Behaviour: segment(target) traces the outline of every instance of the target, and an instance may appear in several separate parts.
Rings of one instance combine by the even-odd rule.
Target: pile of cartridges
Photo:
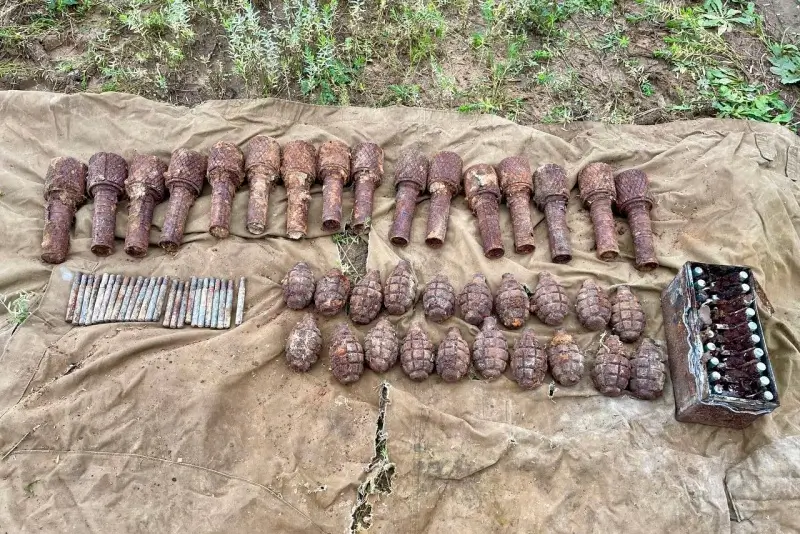
[[[192,277],[187,281],[166,277],[135,277],[106,273],[99,274],[76,273],[70,291],[65,320],[75,325],[84,326],[113,322],[161,322],[162,326],[169,328],[181,328],[185,325],[203,328],[230,329],[233,311],[234,282],[230,279]],[[235,324],[240,325],[243,320],[245,289],[245,279],[240,277]]]

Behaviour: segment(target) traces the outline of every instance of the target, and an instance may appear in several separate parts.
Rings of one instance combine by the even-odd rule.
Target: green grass
[[[31,314],[31,303],[35,296],[34,292],[22,291],[13,298],[8,298],[4,296],[0,296],[0,302],[8,313],[10,322],[15,325],[19,325],[25,322]]]

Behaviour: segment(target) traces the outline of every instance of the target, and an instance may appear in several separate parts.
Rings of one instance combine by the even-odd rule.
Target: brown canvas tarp
[[[0,369],[0,532],[342,532],[350,530],[358,493],[367,494],[375,532],[787,532],[800,530],[800,400],[796,386],[800,341],[800,191],[800,140],[785,129],[764,124],[708,120],[643,127],[582,124],[569,129],[523,127],[498,118],[409,109],[324,108],[272,100],[209,102],[189,110],[118,94],[65,96],[42,93],[0,93],[0,294],[36,291],[35,312],[21,327],[4,326]],[[119,241],[115,255],[101,260],[89,253],[92,203],[79,209],[68,262],[55,268],[39,262],[43,210],[42,179],[51,157],[70,154],[86,161],[96,150],[153,153],[166,159],[172,149],[183,146],[204,151],[220,138],[243,144],[256,133],[315,142],[337,137],[350,144],[369,138],[385,147],[387,180],[378,190],[367,263],[385,276],[400,257],[410,259],[421,282],[442,271],[459,287],[473,272],[484,271],[495,289],[506,271],[532,287],[540,270],[550,270],[566,284],[573,299],[583,278],[593,276],[607,287],[628,282],[641,298],[648,318],[647,335],[663,340],[659,293],[686,260],[751,265],[770,303],[760,303],[783,406],[742,432],[675,422],[670,382],[663,398],[653,402],[599,397],[586,376],[576,387],[522,391],[508,378],[445,384],[436,377],[414,384],[397,368],[382,376],[367,371],[359,383],[344,388],[331,378],[326,352],[308,375],[289,372],[282,355],[284,339],[299,316],[282,305],[280,279],[293,262],[307,261],[318,275],[338,263],[335,243],[319,230],[321,201],[319,185],[312,196],[311,238],[295,243],[284,238],[285,193],[274,194],[266,239],[245,232],[246,189],[235,196],[231,239],[219,241],[208,234],[209,187],[191,210],[184,247],[171,256],[154,246],[143,260],[126,257]],[[646,275],[633,270],[630,232],[620,219],[621,260],[606,264],[594,258],[591,224],[573,188],[568,215],[575,257],[569,265],[551,265],[541,213],[535,212],[537,249],[534,255],[485,260],[464,198],[455,200],[445,248],[435,252],[422,244],[428,201],[420,202],[409,248],[397,249],[386,241],[393,205],[391,178],[400,149],[416,141],[427,151],[454,150],[468,163],[496,163],[506,155],[525,154],[534,166],[550,161],[566,166],[572,186],[578,169],[592,160],[642,169],[651,176],[657,252],[663,267]],[[109,324],[75,329],[63,323],[64,304],[75,270],[105,271],[135,275],[248,277],[246,322],[230,331],[172,330],[138,324]],[[600,336],[581,329],[573,315],[565,323],[592,362]],[[454,318],[444,325],[425,325],[435,343],[450,325],[458,325],[471,343],[477,330]],[[156,245],[167,204],[157,207],[150,244]],[[368,492],[386,488],[385,453],[395,466],[390,493]],[[422,315],[419,304],[414,313],[395,320],[402,331]],[[511,250],[510,225],[505,207],[501,218],[507,250]],[[530,322],[544,342],[553,331],[532,318]],[[127,211],[121,203],[116,235],[123,238]],[[321,322],[324,337],[346,316]],[[382,390],[388,401],[379,409]]]

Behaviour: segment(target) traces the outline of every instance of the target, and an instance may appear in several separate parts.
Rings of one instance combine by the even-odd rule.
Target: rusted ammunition
[[[173,309],[175,305],[178,288],[179,283],[177,279],[172,279],[170,287],[168,293],[166,308],[164,315],[164,318],[162,322],[163,327],[171,328],[171,320],[173,313]]]
[[[44,198],[46,202],[44,227],[41,259],[47,263],[56,264],[64,262],[68,253],[70,241],[70,229],[76,209],[85,199],[86,178],[87,166],[76,159],[69,157],[58,157],[51,160],[45,179],[44,188]]]
[[[629,360],[622,343],[617,336],[611,334],[601,345],[596,357],[594,365],[591,371],[591,377],[595,387],[602,395],[613,397],[620,396],[627,388],[631,372]]]
[[[534,174],[534,199],[540,210],[544,211],[548,229],[551,258],[554,263],[568,263],[572,258],[569,231],[566,219],[568,193],[566,172],[561,166],[554,164],[547,164],[538,168]]]
[[[155,303],[152,314],[148,309],[148,316],[146,319],[149,321],[157,321],[160,319],[163,308],[163,304],[166,298],[167,287],[170,281],[169,277],[164,277],[162,280],[158,290],[157,298],[154,299]]]
[[[642,342],[638,350],[630,361],[630,379],[628,387],[634,397],[645,400],[652,400],[662,396],[665,382],[665,369],[662,359],[662,349],[647,337]]]
[[[128,178],[125,183],[126,192],[130,200],[128,209],[129,213],[127,232],[125,242],[125,252],[129,255],[135,257],[142,257],[146,255],[149,244],[150,229],[155,205],[163,199],[165,193],[164,176],[166,165],[156,156],[138,154],[134,156],[130,164]]]
[[[205,313],[209,284],[211,280],[208,278],[203,278],[202,282],[202,286],[198,288],[198,295],[196,295],[196,306],[195,317],[193,320],[192,326],[203,328],[205,320]]]
[[[349,303],[349,314],[352,321],[357,324],[368,324],[376,318],[381,309],[383,300],[383,293],[379,270],[372,269],[367,271],[366,275],[356,283],[351,293]]]
[[[365,360],[370,369],[377,373],[381,373],[390,369],[396,362],[399,356],[400,345],[395,328],[389,320],[385,317],[380,318],[374,327],[365,335],[364,344]]]
[[[506,328],[515,329],[521,328],[527,320],[529,316],[529,299],[523,287],[510,272],[502,274],[502,283],[495,298],[494,304],[494,308],[500,321]]]
[[[491,315],[493,306],[493,297],[485,276],[480,273],[476,273],[468,284],[462,289],[457,298],[462,317],[468,323],[477,326],[481,326],[486,318]]]
[[[374,190],[379,187],[383,179],[383,151],[377,144],[369,142],[363,142],[354,146],[352,150],[352,163],[351,167],[352,177],[354,182],[355,196],[352,227],[354,232],[359,233],[363,232],[370,222],[372,215]]]
[[[583,283],[577,295],[576,308],[578,318],[582,325],[589,330],[596,331],[604,330],[610,319],[611,315],[611,303],[604,289],[591,279],[587,279]]]
[[[120,322],[125,320],[125,314],[128,310],[128,304],[131,300],[131,296],[133,293],[133,289],[137,281],[142,277],[140,276],[136,278],[132,277],[128,280],[128,284],[125,288],[125,292],[122,297],[122,301],[120,304],[119,310],[114,315],[114,321]]]
[[[339,382],[346,385],[357,381],[363,373],[364,365],[364,352],[362,346],[348,325],[345,323],[337,326],[332,335],[329,347],[329,352],[332,373]]]
[[[612,261],[618,257],[619,252],[612,209],[612,205],[617,200],[612,167],[605,163],[597,162],[587,165],[578,175],[578,181],[582,203],[589,209],[594,228],[597,257],[604,261]]]
[[[308,224],[308,216],[310,197],[310,189],[315,180],[316,174],[316,152],[313,145],[305,141],[295,140],[284,144],[281,171],[281,175],[287,191],[287,218],[286,229],[289,239],[300,239],[306,236]]]
[[[169,277],[164,277],[159,280],[159,284],[154,290],[154,292],[150,300],[146,314],[145,321],[150,322],[155,322],[159,320],[161,315],[164,299],[165,301],[168,286],[170,282]]]
[[[285,347],[285,355],[287,362],[292,370],[298,372],[307,372],[318,359],[322,346],[322,335],[317,325],[314,315],[311,313],[306,313],[301,321],[297,323],[288,336]]]
[[[653,205],[653,199],[648,190],[649,182],[646,174],[639,169],[630,169],[616,175],[615,180],[618,210],[627,216],[629,225],[632,233],[635,252],[635,267],[642,271],[651,271],[659,266],[655,253],[654,241],[650,215],[650,211]]]
[[[396,191],[395,202],[395,212],[389,236],[391,243],[397,246],[406,246],[410,239],[412,221],[414,215],[419,194],[426,189],[428,177],[429,159],[416,148],[412,147],[404,151],[400,156],[396,166],[394,183]]]
[[[222,280],[221,282],[219,300],[217,307],[218,311],[216,315],[216,322],[213,327],[216,329],[222,329],[224,325],[225,306],[228,283],[231,282],[228,280]]]
[[[191,285],[190,282],[183,282],[183,296],[181,300],[180,305],[176,328],[183,328],[185,321],[189,304],[190,289]]]
[[[96,293],[99,287],[100,280],[100,276],[90,275],[88,280],[87,280],[83,303],[80,314],[79,325],[84,326],[88,325],[91,320],[91,314],[93,309],[94,301],[96,297]]]
[[[646,325],[646,317],[638,299],[629,286],[625,285],[620,285],[617,289],[611,299],[611,314],[610,323],[612,332],[617,335],[623,342],[632,343],[636,341],[642,334]]]
[[[110,316],[107,321],[115,322],[120,320],[119,317],[122,306],[129,288],[132,282],[132,278],[125,276],[121,282],[119,292],[115,303]]]
[[[211,326],[211,322],[213,305],[215,293],[218,283],[218,279],[212,277],[209,282],[206,300],[205,314],[204,317],[203,327],[208,328]]]
[[[250,189],[246,225],[248,231],[252,234],[261,234],[266,230],[268,211],[269,196],[280,175],[281,152],[279,143],[273,138],[262,135],[257,135],[248,142],[248,151],[245,163],[245,170]]]
[[[547,356],[544,349],[537,340],[533,329],[526,328],[519,339],[515,343],[510,363],[511,376],[522,389],[533,389],[542,385],[547,371]]]
[[[214,293],[211,311],[211,320],[209,326],[211,328],[217,328],[217,324],[219,316],[219,309],[220,299],[223,281],[220,279],[216,279],[215,282]]]
[[[125,158],[113,153],[100,152],[93,155],[89,161],[87,181],[88,194],[94,199],[94,210],[92,224],[92,238],[91,251],[98,256],[107,256],[113,253],[116,222],[117,202],[125,196],[125,184],[128,170]]]
[[[316,286],[313,273],[307,263],[303,262],[297,262],[287,273],[281,281],[284,300],[288,308],[297,310],[305,308],[312,302],[314,295]]]
[[[555,381],[564,386],[571,386],[579,382],[584,373],[584,357],[571,335],[567,334],[564,330],[558,328],[546,348],[546,351],[551,372]]]
[[[434,348],[426,332],[421,326],[419,322],[415,322],[409,327],[400,350],[400,360],[403,370],[412,380],[420,381],[425,379],[434,372],[435,360]]]
[[[477,218],[478,228],[482,242],[484,254],[489,259],[501,258],[505,254],[499,222],[499,204],[501,193],[497,176],[493,167],[485,164],[477,164],[466,169],[464,173],[464,187],[467,200],[471,209]]]
[[[384,306],[390,315],[402,315],[409,311],[414,306],[416,299],[416,293],[417,281],[411,265],[407,260],[400,260],[393,270],[388,276],[384,285]]]
[[[140,295],[146,279],[140,275],[136,280],[136,281],[127,300],[123,305],[123,320],[127,322],[132,320],[133,316],[133,312]]]
[[[233,307],[233,295],[234,293],[233,280],[228,280],[227,288],[226,292],[225,313],[224,325],[222,326],[226,329],[230,328],[231,324],[231,319]]]
[[[531,198],[533,194],[533,185],[531,168],[527,158],[520,156],[512,156],[502,160],[496,168],[502,192],[505,198],[511,215],[515,252],[519,254],[529,254],[535,251],[535,246],[531,216]]]
[[[108,283],[109,273],[103,273],[100,279],[100,283],[96,297],[94,300],[94,304],[89,321],[89,324],[94,324],[99,322],[103,300],[105,296]]]
[[[325,316],[331,316],[335,315],[344,308],[351,290],[351,282],[339,269],[335,268],[328,271],[322,279],[317,283],[314,298],[315,307],[317,312]]]
[[[164,176],[165,184],[169,191],[170,196],[159,245],[169,252],[176,252],[183,240],[185,225],[189,210],[202,191],[207,165],[207,160],[206,156],[198,152],[180,147],[172,153],[168,169]]]
[[[232,203],[236,189],[242,184],[244,177],[244,156],[237,146],[229,142],[219,141],[212,146],[208,161],[207,178],[212,187],[212,201],[209,231],[216,238],[227,238],[229,233]]]
[[[73,305],[72,315],[70,314],[68,309],[67,316],[67,321],[75,325],[80,324],[80,314],[86,293],[86,288],[89,275],[85,273],[78,273],[79,283],[76,299]]]
[[[185,324],[191,324],[194,307],[195,300],[197,289],[197,277],[191,277],[190,281],[187,304],[187,309],[185,315]]]
[[[426,319],[437,323],[441,323],[450,318],[455,312],[456,295],[453,287],[445,275],[438,274],[426,284],[423,294],[423,308]]]
[[[484,320],[480,332],[476,335],[473,347],[472,359],[475,367],[484,379],[493,379],[498,377],[505,371],[509,358],[507,343],[502,333],[498,328],[496,319],[491,315]]]
[[[120,290],[123,280],[123,275],[116,275],[112,287],[101,321],[105,323],[111,322],[113,310],[116,303],[119,298]]]
[[[180,315],[180,309],[182,304],[184,300],[185,282],[181,281],[177,284],[177,289],[175,293],[175,299],[173,304],[173,308],[169,322],[169,328],[173,329],[178,328],[178,319]]]
[[[245,301],[245,278],[241,277],[239,281],[238,295],[236,312],[236,316],[235,325],[238,326],[242,324],[243,320],[244,309]]]
[[[71,322],[74,312],[77,300],[80,284],[83,274],[79,272],[73,273],[73,282],[71,286],[65,318],[65,322]]]
[[[320,146],[317,156],[317,179],[323,183],[323,197],[322,230],[335,232],[341,230],[342,208],[342,194],[344,186],[348,185],[350,181],[350,151],[348,146],[343,142],[335,140],[325,142]]]
[[[143,289],[142,302],[136,315],[134,320],[141,322],[146,321],[147,311],[155,288],[161,284],[162,280],[161,278],[151,277],[147,284]]]
[[[455,382],[466,376],[469,370],[470,360],[470,351],[469,346],[462,336],[457,327],[451,327],[448,331],[446,336],[439,345],[436,351],[435,367],[437,372],[445,382]]]
[[[553,326],[560,325],[568,313],[570,306],[569,298],[564,287],[552,274],[547,271],[541,271],[537,285],[530,297],[530,304],[531,312],[536,314],[539,319],[544,323]]]
[[[440,248],[444,243],[448,226],[451,200],[453,196],[457,195],[461,187],[462,160],[455,152],[444,151],[436,154],[431,161],[428,182],[428,190],[431,195],[427,227],[427,234],[425,243],[432,248]]]

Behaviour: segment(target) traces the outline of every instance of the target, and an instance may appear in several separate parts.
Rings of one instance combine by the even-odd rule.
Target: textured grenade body
[[[418,323],[414,323],[409,329],[402,345],[400,357],[403,370],[412,380],[420,381],[426,379],[434,370],[434,357],[433,346],[427,335]]]
[[[289,366],[294,370],[300,372],[307,372],[318,359],[322,346],[322,336],[312,313],[306,313],[303,318],[292,330],[287,340],[285,354]]]
[[[292,267],[287,273],[282,280],[283,294],[286,305],[291,309],[299,310],[307,307],[313,299],[316,286],[313,273],[308,265],[304,262],[299,262]]]
[[[610,321],[612,330],[623,342],[630,343],[635,342],[643,333],[646,323],[645,315],[638,299],[628,286],[624,285],[618,287],[614,296],[611,301],[612,312]]]
[[[561,324],[569,311],[569,299],[563,286],[548,272],[544,271],[540,273],[538,284],[530,298],[531,312],[535,313],[540,320],[547,325],[556,326]]]
[[[468,344],[463,338],[457,327],[451,327],[446,336],[439,345],[436,354],[436,370],[443,380],[447,382],[455,382],[467,375],[470,363],[470,352]]]
[[[630,364],[622,343],[617,336],[613,335],[607,338],[599,350],[591,373],[591,377],[595,387],[602,395],[613,397],[620,396],[627,388],[631,372]]]
[[[399,342],[395,328],[387,318],[383,317],[376,324],[367,334],[364,341],[365,356],[367,364],[372,371],[379,372],[384,372],[390,369],[397,362],[400,347]]]
[[[579,321],[587,329],[593,331],[599,331],[605,329],[611,317],[611,303],[605,291],[593,280],[587,279],[583,283],[578,293],[576,303],[576,310]]]
[[[533,389],[541,386],[544,381],[547,370],[547,356],[544,349],[537,340],[532,329],[526,328],[515,344],[511,358],[510,368],[512,377],[522,389]]]
[[[557,330],[555,334],[547,346],[546,351],[551,372],[555,381],[564,386],[571,386],[579,382],[584,372],[584,358],[578,347],[571,336],[563,330]]]
[[[640,399],[652,400],[662,396],[666,376],[664,366],[661,360],[661,350],[649,339],[645,339],[630,362],[631,375],[628,387],[632,395]]]
[[[529,305],[528,296],[521,285],[512,274],[506,273],[502,275],[502,282],[494,302],[494,308],[502,324],[507,328],[516,329],[522,327],[529,316]]]
[[[347,324],[341,324],[336,329],[333,334],[330,342],[329,351],[332,372],[335,378],[342,384],[348,384],[356,381],[362,376],[364,365],[364,353],[361,345]]]
[[[376,318],[381,309],[383,298],[382,283],[381,285],[380,274],[377,270],[369,270],[366,275],[359,282],[355,284],[350,297],[349,313],[352,321],[357,324],[368,324]]]
[[[390,315],[401,315],[405,313],[413,307],[416,295],[416,281],[413,271],[409,262],[402,259],[390,274],[386,281],[384,288],[384,305]]]
[[[350,292],[350,280],[338,269],[331,269],[317,284],[314,299],[315,305],[317,312],[324,316],[331,316],[335,315],[344,308],[348,296]]]
[[[426,318],[431,321],[438,323],[443,322],[448,319],[453,315],[455,308],[455,292],[453,287],[445,275],[436,275],[426,286],[423,295],[423,307]]]
[[[498,328],[496,319],[490,316],[485,319],[481,330],[476,337],[473,346],[473,362],[475,367],[482,376],[487,379],[497,378],[504,372],[509,360],[507,343],[502,333]]]
[[[481,326],[485,318],[489,317],[492,313],[493,301],[492,294],[484,275],[479,273],[474,275],[472,281],[466,285],[458,295],[458,303],[463,319],[468,323],[477,326]]]

